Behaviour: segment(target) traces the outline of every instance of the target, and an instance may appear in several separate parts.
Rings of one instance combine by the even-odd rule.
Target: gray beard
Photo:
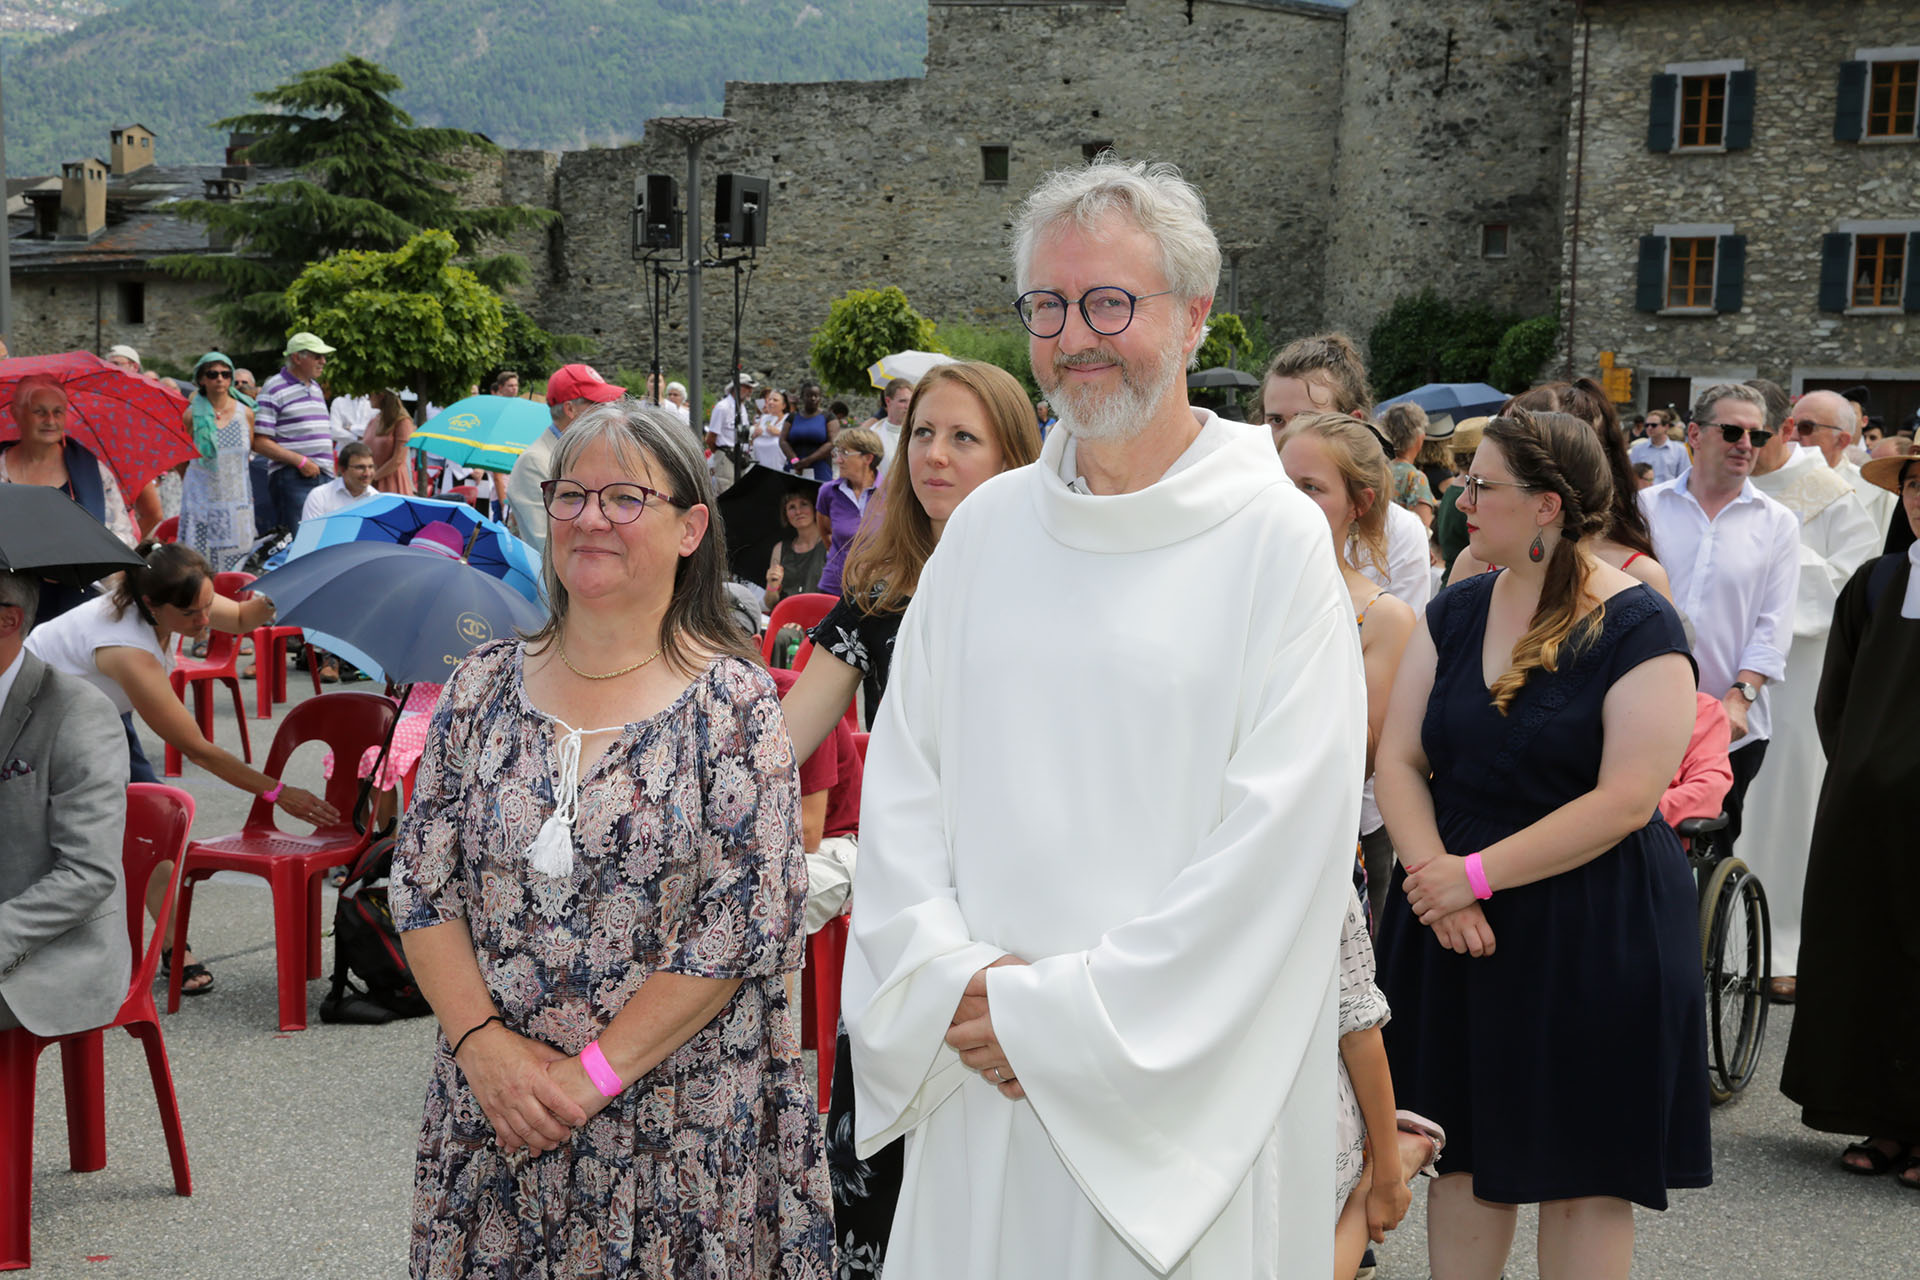
[[[1165,392],[1168,372],[1178,368],[1181,353],[1176,349],[1164,353],[1150,368],[1121,364],[1119,386],[1107,392],[1091,386],[1073,387],[1057,367],[1051,371],[1059,375],[1053,385],[1041,384],[1049,405],[1055,412],[1059,425],[1080,441],[1128,441],[1144,431]]]

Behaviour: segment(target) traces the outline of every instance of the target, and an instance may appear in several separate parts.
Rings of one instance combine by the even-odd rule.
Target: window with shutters
[[[1903,233],[1854,236],[1854,265],[1852,277],[1851,304],[1852,308],[1899,308],[1902,304],[1906,262],[1907,236]]]
[[[1898,61],[1876,61],[1870,64],[1864,133],[1869,139],[1912,139],[1916,133],[1916,108],[1920,103],[1920,59]]]
[[[1716,237],[1678,238],[1669,239],[1666,309],[1711,309],[1713,304]]]
[[[1678,126],[1677,150],[1724,147],[1727,89],[1727,77],[1723,75],[1684,76],[1680,80],[1680,106]]]

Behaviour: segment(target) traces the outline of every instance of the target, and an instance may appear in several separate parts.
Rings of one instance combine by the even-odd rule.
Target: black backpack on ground
[[[427,1015],[432,1011],[415,983],[401,946],[388,904],[388,880],[395,840],[391,833],[373,842],[348,871],[340,889],[334,920],[335,961],[331,989],[320,1005],[320,1017],[325,1023],[372,1024]]]

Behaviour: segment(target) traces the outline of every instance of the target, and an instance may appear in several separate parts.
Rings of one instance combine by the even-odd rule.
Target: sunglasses
[[[1727,443],[1731,445],[1740,443],[1743,436],[1749,437],[1753,448],[1757,449],[1765,447],[1771,439],[1774,433],[1763,429],[1751,429],[1729,424],[1710,423],[1700,424],[1703,430],[1718,429]]]
[[[233,370],[229,369],[201,369],[200,376],[204,378],[231,378],[233,375]]]

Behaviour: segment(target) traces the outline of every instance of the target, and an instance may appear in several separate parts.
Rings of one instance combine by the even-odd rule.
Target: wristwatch
[[[1754,703],[1757,699],[1759,691],[1757,687],[1748,682],[1736,681],[1731,686],[1731,690],[1739,692],[1748,704]]]

